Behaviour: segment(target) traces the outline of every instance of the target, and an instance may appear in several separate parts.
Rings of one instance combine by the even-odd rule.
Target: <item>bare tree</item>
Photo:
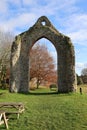
[[[81,75],[85,76],[86,75],[87,77],[87,68],[84,68],[83,70],[82,68]]]
[[[14,38],[13,34],[12,34],[8,32],[0,31],[0,80],[2,85],[4,82],[5,82],[7,70],[8,70],[10,65],[10,60],[9,62],[10,58],[10,52],[11,44]]]
[[[42,45],[38,44],[36,46],[31,49],[30,56],[30,75],[31,79],[34,78],[38,79],[37,80],[37,88],[38,88],[42,81],[49,81],[53,79],[53,77],[57,77],[56,76],[53,76],[57,74],[55,70],[55,64],[54,60],[52,56],[48,51],[46,45]]]
[[[84,84],[87,84],[87,68],[83,68],[81,72],[81,77]]]

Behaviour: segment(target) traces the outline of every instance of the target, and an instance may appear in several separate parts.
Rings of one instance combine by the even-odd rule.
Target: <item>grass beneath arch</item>
[[[25,106],[25,110],[23,114],[21,114],[19,120],[15,118],[8,121],[9,126],[9,130],[87,130],[87,94],[84,92],[81,96],[79,92],[79,90],[77,93],[73,94],[71,93],[67,94],[34,94],[37,93],[45,93],[49,92],[50,93],[50,91],[44,88],[43,89],[39,89],[33,92],[30,92],[33,94],[22,94],[10,93],[6,90],[0,90],[0,102],[23,102]],[[0,128],[1,130],[5,130],[5,129],[4,125],[1,125]]]

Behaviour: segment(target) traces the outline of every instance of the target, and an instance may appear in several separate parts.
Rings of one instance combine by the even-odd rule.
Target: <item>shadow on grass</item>
[[[49,92],[39,92],[33,91],[35,92],[31,91],[27,93],[21,93],[19,94],[30,95],[37,95],[35,96],[42,95],[58,95],[62,96],[60,95],[65,96],[69,96],[77,93],[68,92],[70,93],[62,93],[55,91],[50,92],[52,91]]]
[[[19,91],[20,94],[29,95],[54,95],[59,93],[56,91],[54,91],[50,92],[52,91],[48,92],[42,92],[38,91],[40,92],[36,91],[31,91],[26,93],[22,92],[24,93],[20,92]]]
[[[30,92],[27,94],[32,95],[49,95],[58,94],[58,92]]]

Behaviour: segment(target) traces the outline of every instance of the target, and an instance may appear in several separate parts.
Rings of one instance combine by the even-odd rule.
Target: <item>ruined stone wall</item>
[[[32,27],[27,31],[17,36],[12,46],[11,55],[11,70],[10,87],[10,91],[13,92],[29,92],[29,77],[30,79],[29,72],[29,54],[32,47],[35,43],[37,41],[42,38],[45,38],[52,42],[52,43],[55,47],[57,52],[58,64],[57,62],[58,84],[58,91],[62,93],[67,92],[72,92],[76,90],[75,65],[75,57],[74,48],[70,39],[70,38],[62,34],[58,31],[53,26],[49,20],[44,16],[43,16],[39,18],[33,27]],[[16,46],[14,50],[13,47],[13,46]],[[16,62],[15,63],[15,64],[12,63]],[[43,24],[44,21],[44,26]]]

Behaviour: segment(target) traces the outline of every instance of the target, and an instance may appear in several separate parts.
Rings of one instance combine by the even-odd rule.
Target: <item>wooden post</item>
[[[5,125],[8,130],[8,125],[5,113],[4,111],[3,116]]]
[[[1,117],[0,121],[0,125],[5,124],[6,128],[7,129],[8,129],[8,125],[6,117],[5,112],[0,112],[0,117]]]
[[[82,88],[80,88],[80,93],[82,96]]]

